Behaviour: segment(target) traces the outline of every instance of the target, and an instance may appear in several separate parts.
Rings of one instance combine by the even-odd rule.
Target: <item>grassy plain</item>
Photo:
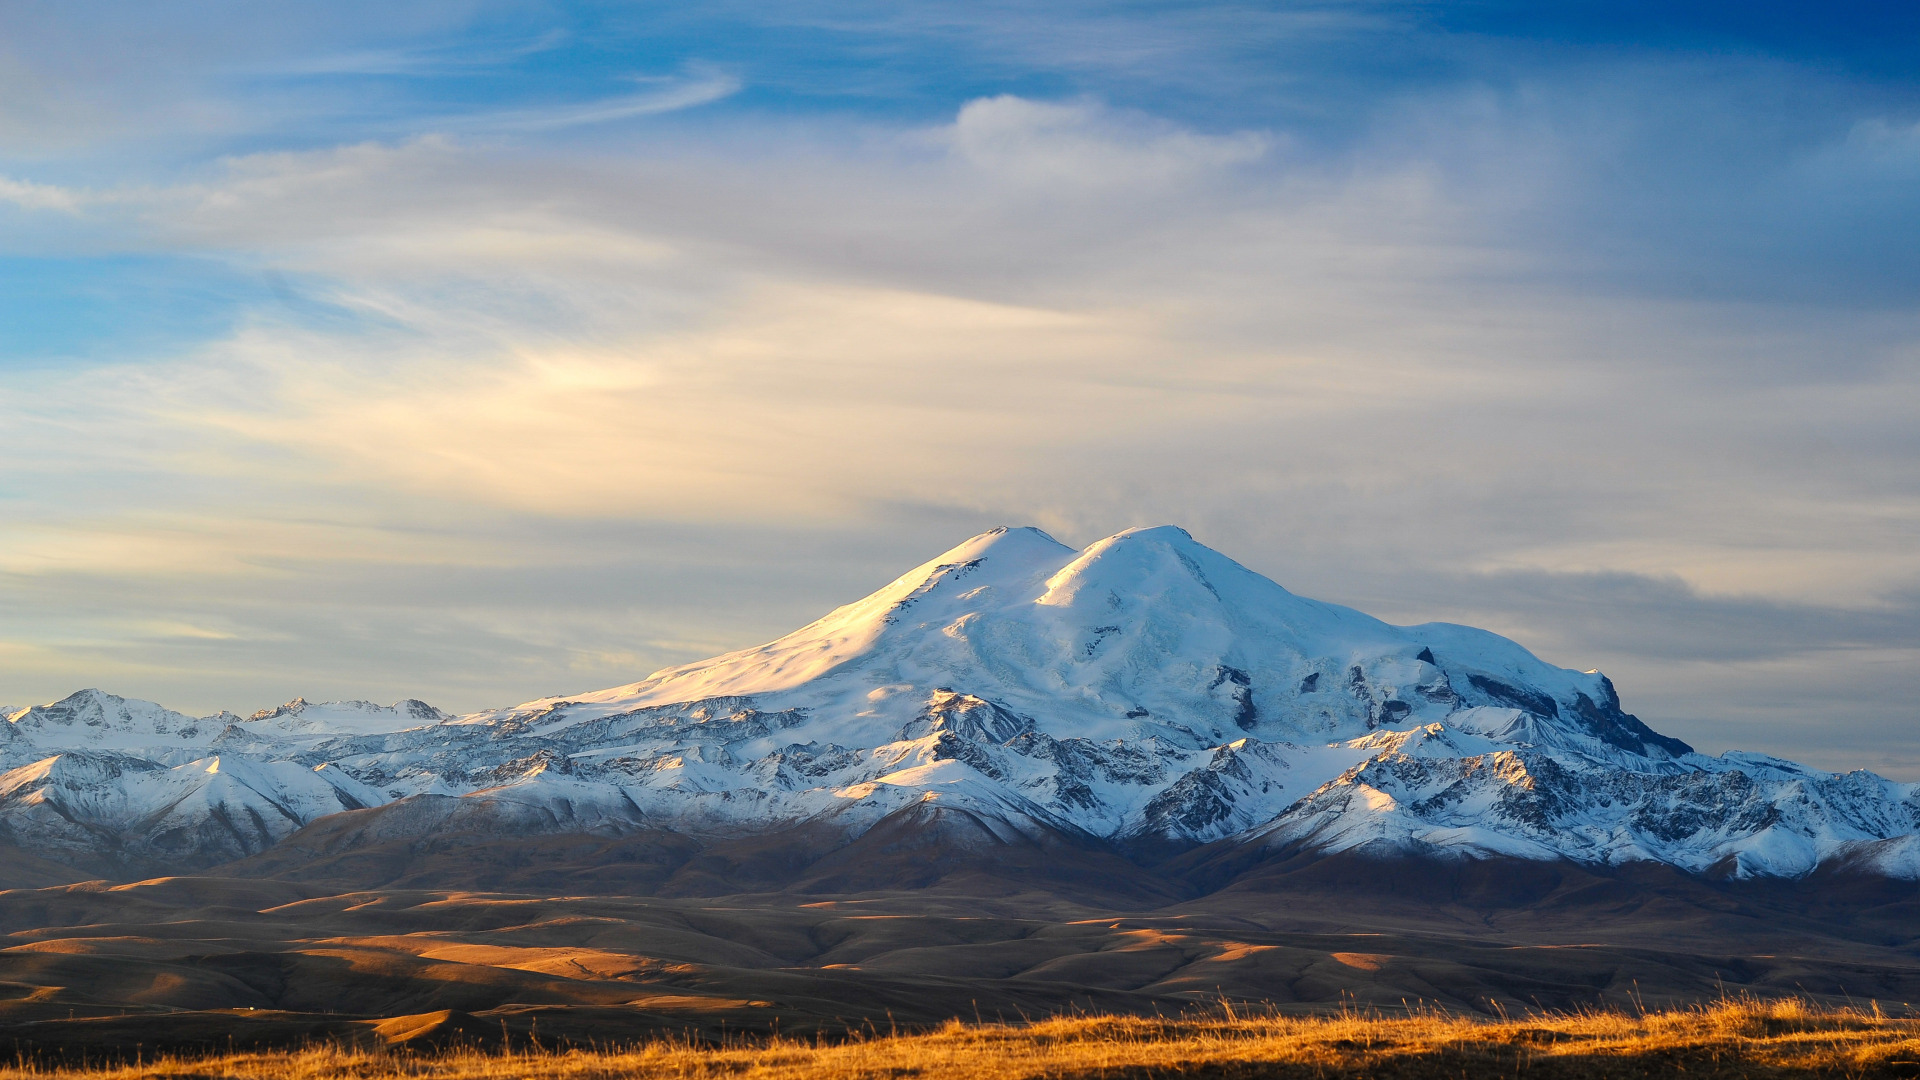
[[[1677,1076],[1717,1078],[1806,1077],[1867,1078],[1920,1076],[1920,1018],[1888,1016],[1880,1007],[1826,1009],[1803,1001],[1742,998],[1689,1009],[1646,1012],[1587,1012],[1490,1020],[1433,1010],[1394,1015],[1356,1009],[1323,1016],[1251,1015],[1227,1006],[1177,1019],[1107,1016],[1055,1018],[1024,1025],[952,1021],[937,1029],[911,1033],[874,1032],[835,1040],[753,1039],[712,1044],[664,1039],[622,1048],[498,1051],[481,1045],[424,1052],[333,1044],[286,1051],[152,1059],[96,1066],[38,1064],[24,1059],[0,1068],[0,1078],[116,1080],[170,1077],[288,1080],[416,1078],[423,1080],[610,1080],[617,1077],[671,1077],[689,1080],[891,1080],[898,1077],[1035,1078],[1126,1080],[1184,1077],[1229,1078],[1579,1078]]]

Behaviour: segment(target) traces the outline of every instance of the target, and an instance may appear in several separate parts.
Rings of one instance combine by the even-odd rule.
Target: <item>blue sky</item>
[[[292,697],[421,697],[457,710],[600,686],[780,633],[993,523],[1035,523],[1079,544],[1132,525],[1172,521],[1286,585],[1401,621],[1449,619],[1493,627],[1566,666],[1604,668],[1648,722],[1712,749],[1738,746],[1920,778],[1909,684],[1920,628],[1920,12],[1892,4],[516,4],[19,4],[0,18],[0,614],[0,703],[24,704],[90,684],[192,710],[251,710]]]

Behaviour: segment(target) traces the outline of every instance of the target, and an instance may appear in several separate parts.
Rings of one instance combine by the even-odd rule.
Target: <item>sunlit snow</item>
[[[191,717],[95,691],[12,713],[0,751],[0,813],[24,841],[60,855],[106,848],[206,863],[263,850],[315,818],[401,799],[457,797],[494,810],[514,829],[616,833],[645,827],[727,835],[806,820],[857,835],[891,814],[925,805],[970,811],[997,834],[1057,832],[1134,847],[1226,842],[1337,851],[1572,859],[1596,864],[1648,860],[1744,875],[1798,875],[1837,859],[1920,877],[1920,789],[1861,772],[1836,776],[1757,754],[1700,755],[1628,715],[1604,674],[1555,668],[1501,636],[1451,623],[1403,627],[1295,595],[1170,527],[1126,531],[1076,552],[1035,529],[999,529],[971,539],[868,596],[771,643],[657,673],[622,687],[452,718],[422,703],[294,703],[250,716]]]

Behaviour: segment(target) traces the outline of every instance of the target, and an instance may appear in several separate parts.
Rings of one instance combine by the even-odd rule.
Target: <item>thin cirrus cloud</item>
[[[740,91],[743,84],[737,77],[723,72],[706,70],[673,77],[653,76],[630,76],[632,81],[651,87],[642,93],[603,98],[572,104],[420,118],[406,122],[415,129],[463,132],[536,132],[610,123],[677,111],[717,102]]]
[[[429,77],[501,69],[567,44],[571,35],[555,27],[526,39],[501,42],[469,42],[433,47],[370,49],[289,58],[280,56],[270,63],[241,68],[240,73],[257,78],[281,80],[305,77],[382,76]]]
[[[691,15],[664,23],[583,9],[576,24],[381,33],[334,28],[313,61],[247,57],[244,101],[213,80],[153,106],[244,119],[183,162],[106,133],[86,155],[0,161],[15,260],[15,281],[38,280],[36,335],[0,373],[0,698],[30,700],[91,683],[205,712],[315,696],[419,696],[457,710],[599,685],[780,633],[990,524],[1035,523],[1081,543],[1130,525],[1173,521],[1292,588],[1406,621],[1454,618],[1510,633],[1559,664],[1608,669],[1640,716],[1708,749],[1742,746],[1920,776],[1897,670],[1914,659],[1920,334],[1912,254],[1893,241],[1913,214],[1914,100],[1902,83],[1851,74],[1848,55],[1580,40],[1491,18],[1452,28],[1426,10],[1377,4],[1360,13],[1209,8],[944,13],[921,7]],[[83,334],[111,311],[165,337]],[[631,71],[677,71],[634,88]]]

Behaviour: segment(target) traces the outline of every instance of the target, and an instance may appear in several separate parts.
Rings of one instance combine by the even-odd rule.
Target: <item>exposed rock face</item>
[[[321,816],[397,801],[471,807],[501,830],[621,835],[644,829],[731,838],[801,825],[851,841],[888,820],[889,836],[916,821],[973,821],[965,835],[1046,838],[1150,854],[1217,842],[1332,851],[1498,854],[1604,863],[1651,859],[1695,871],[1793,876],[1835,859],[1898,876],[1920,876],[1920,791],[1867,773],[1827,774],[1756,755],[1704,756],[1626,713],[1606,676],[1552,668],[1504,637],[1453,624],[1394,627],[1355,611],[1298,597],[1169,527],[1129,531],[1074,552],[1034,529],[996,530],[973,539],[867,597],[779,640],[608,690],[453,718],[412,699],[393,706],[296,701],[251,716],[198,719],[92,691],[14,714],[0,746],[0,820],[20,844],[55,857],[199,867],[260,851]],[[453,812],[396,809],[352,836],[430,828]]]

